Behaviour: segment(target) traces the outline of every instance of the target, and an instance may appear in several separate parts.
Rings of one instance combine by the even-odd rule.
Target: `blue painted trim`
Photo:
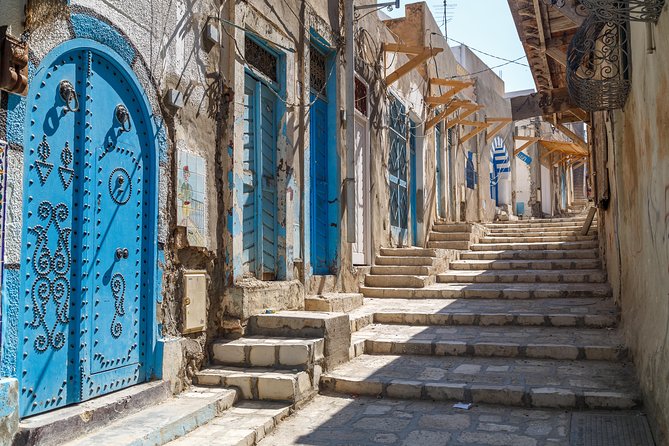
[[[76,38],[90,39],[101,43],[112,49],[129,65],[131,65],[136,55],[135,51],[127,40],[115,29],[110,25],[92,16],[85,14],[71,14],[71,22]]]
[[[417,230],[418,230],[417,219],[417,156],[416,152],[417,148],[417,126],[418,124],[410,119],[409,122],[409,152],[410,159],[409,163],[410,171],[410,219],[411,219],[410,223],[412,235],[412,243],[414,246],[418,246],[418,237]]]
[[[134,57],[134,49],[130,58],[126,48],[132,49],[122,36],[108,25],[96,19],[90,18],[97,23],[102,23],[112,31],[127,44],[119,47],[124,54],[117,53],[115,49],[90,39],[84,38],[76,38],[68,41],[52,49],[42,60],[34,75],[49,66],[60,56],[68,51],[85,49],[97,52],[105,57],[127,76],[130,86],[139,100],[139,104],[144,115],[154,119],[146,119],[152,133],[147,139],[152,145],[150,152],[150,161],[152,165],[153,173],[150,183],[150,193],[152,197],[150,216],[152,223],[147,235],[149,242],[146,247],[152,251],[147,256],[150,264],[154,265],[149,280],[156,284],[160,281],[161,273],[158,269],[158,248],[157,244],[158,230],[159,167],[160,154],[158,149],[162,146],[166,146],[166,137],[163,129],[159,129],[156,125],[162,122],[161,118],[153,113],[148,97],[142,86],[130,65]],[[156,305],[152,305],[150,299],[147,303],[147,319],[153,323],[147,323],[146,329],[147,333],[146,342],[147,347],[146,356],[145,372],[147,377],[156,375],[156,370],[162,368],[156,349],[156,343],[160,336],[159,327],[157,323]],[[14,330],[19,340],[22,335],[23,327],[17,320]],[[15,352],[15,356],[12,361],[20,370],[21,355]],[[27,203],[27,187],[23,189],[23,202]],[[21,278],[19,291],[25,288],[25,280]],[[155,302],[160,302],[160,291],[153,297]],[[23,227],[22,240],[26,240],[27,228]],[[8,361],[3,354],[3,374]],[[29,166],[24,165],[24,179]],[[9,331],[9,327],[5,326],[3,336]],[[29,135],[25,133],[23,137],[27,140]],[[11,376],[16,376],[16,368]],[[25,125],[26,133],[29,127]],[[162,131],[164,139],[160,136]],[[23,118],[28,120],[28,115]]]

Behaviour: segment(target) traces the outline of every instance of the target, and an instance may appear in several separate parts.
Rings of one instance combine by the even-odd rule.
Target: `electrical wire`
[[[485,55],[496,59],[519,65],[525,67],[529,68],[529,65],[522,63],[516,62],[521,58],[518,58],[514,60],[507,59],[502,57],[491,54],[482,50],[477,49],[468,45],[468,44],[446,36],[445,38],[448,40],[467,47],[471,50]],[[437,33],[432,33],[435,34]]]

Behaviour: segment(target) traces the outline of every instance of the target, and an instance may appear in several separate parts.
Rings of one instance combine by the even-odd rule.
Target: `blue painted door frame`
[[[340,239],[339,224],[339,181],[340,161],[337,152],[336,127],[336,77],[326,75],[324,88],[318,92],[312,86],[310,98],[311,106],[309,110],[310,118],[310,258],[313,275],[336,274],[339,266],[338,252]],[[317,51],[326,58],[325,71],[330,74],[334,68],[334,53],[327,49],[327,43],[312,31],[312,42],[311,51]]]
[[[153,365],[154,326],[153,295],[155,291],[157,204],[157,159],[150,107],[130,68],[112,50],[91,41],[76,39],[60,46],[44,58],[30,85],[25,139],[24,222],[18,338],[17,372],[20,383],[20,408],[22,417],[35,414],[111,392],[146,380]]]
[[[410,217],[411,221],[412,243],[414,246],[418,246],[418,242],[417,231],[418,227],[417,222],[417,177],[416,154],[416,145],[417,143],[416,138],[417,124],[411,120],[410,124],[409,135],[410,159],[410,175],[411,179],[410,196],[410,207],[411,213]]]
[[[437,217],[444,217],[444,213],[442,208],[443,204],[444,190],[442,171],[442,156],[443,146],[441,124],[441,122],[435,126],[435,141],[436,163],[436,203]]]
[[[242,198],[243,220],[243,244],[242,261],[260,280],[274,280],[278,272],[277,245],[278,231],[277,208],[277,113],[276,94],[268,84],[247,72],[245,76],[244,107],[245,141],[243,158],[244,174]]]

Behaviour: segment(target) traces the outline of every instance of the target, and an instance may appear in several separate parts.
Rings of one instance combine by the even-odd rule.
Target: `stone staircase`
[[[428,237],[428,248],[450,249],[457,250],[468,250],[472,244],[477,243],[481,236],[485,235],[485,228],[476,223],[453,223],[439,220],[433,225]]]
[[[579,235],[584,218],[571,218],[487,224],[488,234],[450,263],[450,271],[438,274],[438,283],[421,287],[364,287],[365,307],[372,323],[353,334],[352,360],[322,375],[320,388],[335,392],[398,398],[442,400],[530,407],[577,409],[632,409],[642,404],[634,370],[618,328],[618,315],[597,251],[597,231],[592,229],[584,239]]]

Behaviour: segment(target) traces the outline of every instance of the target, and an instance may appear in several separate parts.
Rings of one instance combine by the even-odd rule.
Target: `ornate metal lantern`
[[[582,4],[601,21],[622,24],[631,21],[651,22],[656,23],[666,0],[581,0]]]
[[[570,96],[577,105],[586,111],[596,111],[616,109],[623,107],[629,93],[630,87],[628,36],[627,25],[608,21],[603,21],[595,14],[591,14],[586,18],[569,45],[567,59],[567,82]]]

